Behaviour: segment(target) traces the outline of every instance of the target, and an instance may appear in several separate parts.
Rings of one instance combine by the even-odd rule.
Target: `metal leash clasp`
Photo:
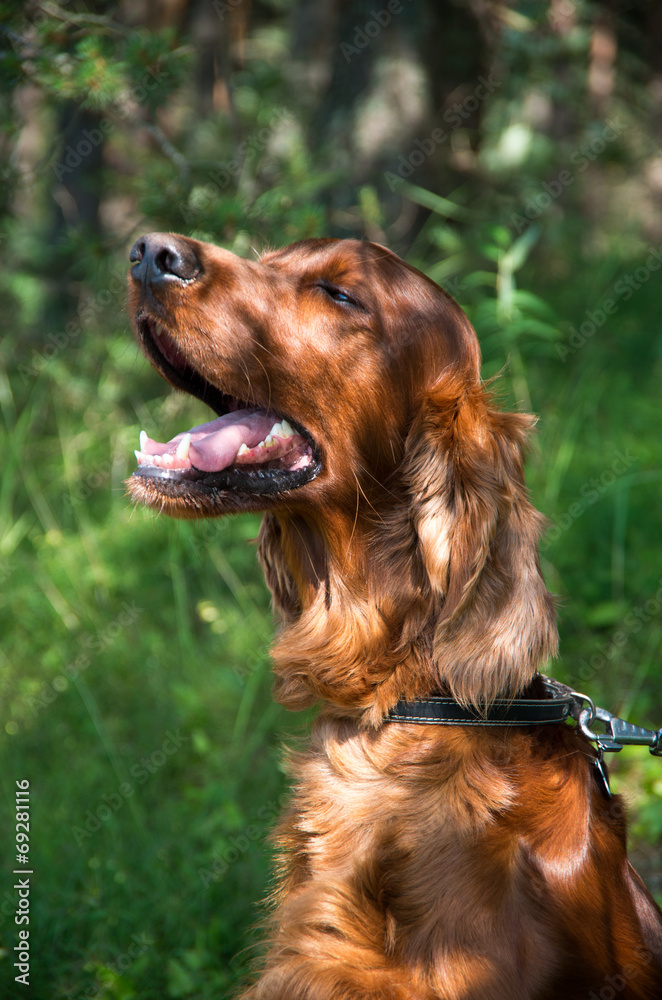
[[[581,732],[596,745],[595,756],[592,760],[594,777],[605,798],[610,799],[612,794],[610,788],[608,772],[603,759],[605,752],[619,752],[626,745],[648,746],[651,754],[662,757],[662,729],[655,731],[634,725],[595,705],[591,698],[551,678],[544,678],[544,685],[553,697],[564,697],[570,700],[570,715],[576,722]],[[595,733],[592,728],[597,719],[605,724],[606,733]]]
[[[573,702],[571,713],[577,722],[580,729],[585,736],[596,743],[596,756],[592,759],[594,777],[602,793],[608,801],[612,798],[608,771],[604,762],[604,749],[600,742],[598,734],[594,734],[590,728],[597,716],[598,709],[589,697],[580,692],[569,690]],[[622,746],[614,744],[612,749],[621,750]]]
[[[595,706],[592,700],[582,693],[573,691],[573,695],[576,699],[577,712],[573,714],[582,733],[595,743],[601,752],[619,752],[627,745],[648,746],[650,753],[656,756],[662,756],[662,729],[656,731],[635,725],[617,717],[605,709]],[[591,728],[597,719],[606,725],[606,733],[595,733]]]

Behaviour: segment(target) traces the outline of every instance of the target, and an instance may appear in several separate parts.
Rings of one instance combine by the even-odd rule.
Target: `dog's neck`
[[[282,624],[273,652],[277,699],[290,708],[303,708],[321,699],[341,708],[349,715],[361,715],[365,723],[375,726],[398,700],[410,700],[444,692],[467,704],[488,703],[499,697],[514,697],[528,686],[544,659],[557,648],[554,606],[540,575],[534,545],[528,544],[519,555],[517,570],[494,613],[493,575],[504,573],[504,566],[493,567],[494,557],[489,557],[474,583],[472,593],[455,614],[444,618],[444,597],[431,587],[415,535],[405,521],[398,526],[388,512],[366,524],[358,515],[353,522],[331,511],[322,525],[304,517],[266,516],[260,535],[260,557]],[[526,511],[518,513],[517,534],[537,536],[537,520],[526,524]]]

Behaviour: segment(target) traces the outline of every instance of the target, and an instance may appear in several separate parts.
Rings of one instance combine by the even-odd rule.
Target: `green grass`
[[[166,438],[207,414],[198,404],[169,392],[141,359],[126,328],[102,319],[44,365],[38,378],[20,372],[31,351],[6,337],[3,347],[8,375],[0,377],[3,471],[0,486],[0,694],[5,707],[1,746],[3,862],[0,890],[1,995],[25,996],[13,982],[12,949],[16,940],[12,903],[14,781],[26,778],[31,782],[31,945],[34,956],[30,994],[36,1000],[93,996],[109,1000],[230,997],[257,946],[251,931],[270,875],[266,835],[285,792],[279,762],[281,741],[307,724],[272,704],[267,650],[272,629],[266,590],[255,561],[256,517],[202,524],[174,522],[131,507],[123,493],[140,427]],[[583,289],[569,285],[562,304],[532,266],[526,278],[546,302],[518,299],[500,304],[467,286],[466,299],[484,343],[487,374],[511,362],[503,381],[505,399],[530,405],[542,416],[527,475],[537,505],[559,526],[543,547],[543,565],[550,587],[561,596],[562,654],[554,673],[642,724],[658,725],[662,607],[653,607],[660,585],[658,512],[662,463],[656,378],[660,368],[656,291],[648,286],[620,308],[616,321],[561,364],[545,324],[553,326],[546,300],[570,324],[584,314]],[[614,768],[617,787],[627,790],[634,809],[635,850],[649,880],[659,888],[660,871],[649,852],[662,831],[662,765],[642,751],[628,750]],[[535,336],[521,320],[536,311],[540,325]],[[649,618],[637,629],[630,616],[639,608]]]
[[[255,902],[268,877],[265,837],[283,791],[278,767],[280,731],[293,720],[271,702],[267,651],[271,630],[267,593],[255,562],[256,517],[199,525],[169,521],[129,507],[122,484],[134,466],[132,451],[141,424],[154,412],[171,427],[193,423],[195,406],[181,397],[172,399],[139,359],[127,334],[97,341],[86,377],[71,383],[66,358],[56,358],[33,384],[16,383],[23,407],[17,415],[10,392],[3,393],[6,461],[2,481],[2,697],[10,718],[1,736],[3,812],[13,803],[15,780],[31,780],[31,863],[35,872],[31,897],[32,996],[77,997],[98,986],[98,997],[219,997],[237,980],[244,962],[235,959],[240,933],[258,917]],[[15,934],[12,912],[1,917],[3,997],[18,993],[10,966]],[[12,815],[3,815],[4,858],[11,849]],[[12,889],[8,875],[1,892]]]

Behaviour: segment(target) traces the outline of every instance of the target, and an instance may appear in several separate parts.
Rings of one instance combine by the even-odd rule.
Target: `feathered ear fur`
[[[264,574],[266,583],[271,593],[274,608],[280,615],[283,620],[291,620],[300,610],[300,596],[293,575],[284,558],[282,531],[279,521],[273,514],[265,514],[260,529],[258,540],[258,558]]]
[[[434,628],[433,657],[440,686],[448,688],[463,703],[484,703],[500,696],[514,696],[527,685],[543,662],[557,650],[554,604],[541,576],[537,548],[544,521],[528,500],[523,474],[523,446],[534,419],[526,415],[503,413],[493,408],[479,381],[445,374],[425,398],[407,440],[405,475],[411,498],[411,515],[418,538],[419,552],[439,609]]]
[[[321,698],[363,714],[366,725],[377,725],[396,701],[446,691],[465,704],[480,705],[521,692],[557,646],[554,604],[541,576],[537,548],[543,520],[528,500],[523,474],[523,450],[533,419],[525,415],[503,413],[494,408],[473,369],[444,374],[421,398],[407,437],[397,476],[387,485],[384,511],[368,505],[362,519],[347,517],[337,538],[329,533],[328,517],[267,514],[261,528],[259,555],[282,625],[273,653],[277,700],[291,708],[302,708]]]

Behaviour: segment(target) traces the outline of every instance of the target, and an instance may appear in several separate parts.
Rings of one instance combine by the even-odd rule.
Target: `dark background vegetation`
[[[662,628],[660,375],[662,367],[659,263],[662,258],[662,7],[655,2],[451,0],[180,0],[92,3],[1,3],[0,388],[2,467],[0,486],[0,695],[1,699],[0,992],[4,998],[209,998],[230,997],[258,944],[252,930],[269,877],[268,832],[282,800],[281,743],[303,733],[307,722],[272,704],[267,650],[272,629],[267,594],[253,556],[257,519],[177,524],[130,507],[123,492],[141,427],[161,441],[208,417],[203,406],[170,392],[139,355],[128,327],[123,293],[128,250],[139,234],[155,229],[183,232],[247,255],[312,235],[367,238],[388,244],[445,286],[468,311],[482,342],[486,378],[500,372],[504,404],[541,416],[527,471],[534,500],[552,523],[541,552],[548,584],[561,598],[562,653],[552,672],[633,721],[662,726],[659,653]],[[614,781],[632,806],[632,853],[654,892],[661,889],[662,762],[635,748],[613,762]],[[23,778],[31,787],[31,987],[14,984],[14,787]]]

